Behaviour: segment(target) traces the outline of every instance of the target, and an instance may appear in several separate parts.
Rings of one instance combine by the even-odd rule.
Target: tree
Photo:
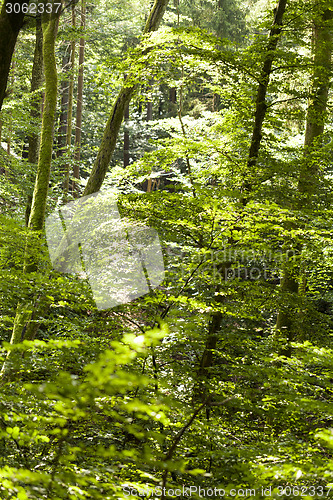
[[[250,180],[252,175],[256,176],[256,165],[259,153],[262,136],[262,132],[263,122],[265,118],[267,108],[266,95],[272,70],[272,66],[277,46],[282,30],[282,22],[287,3],[287,0],[280,0],[277,5],[274,11],[274,18],[273,25],[270,32],[267,47],[259,80],[259,84],[256,97],[256,104],[254,125],[252,135],[247,164],[248,178],[245,178],[244,183],[244,192],[251,191],[251,187],[252,181]],[[246,204],[246,193],[242,202]]]
[[[83,35],[80,39],[79,52],[79,70],[78,74],[77,95],[76,120],[75,131],[74,159],[74,170],[73,174],[74,178],[79,179],[80,175],[79,169],[80,153],[81,145],[82,123],[83,99],[83,88],[84,66],[84,61],[85,39]],[[86,5],[85,0],[81,0],[81,30],[84,30],[85,26],[86,10]],[[77,189],[74,181],[73,186],[73,192]]]
[[[43,52],[45,87],[45,98],[42,118],[41,139],[36,177],[28,228],[34,231],[42,231],[44,226],[46,202],[47,198],[50,174],[53,145],[54,122],[55,118],[57,99],[57,75],[55,55],[55,43],[57,32],[59,19],[59,15],[45,14],[42,19],[43,25]]]
[[[31,119],[40,121],[41,116],[43,95],[40,90],[43,83],[43,38],[41,17],[39,15],[36,20],[36,35],[35,48],[31,80],[31,92],[33,95],[31,101]],[[28,135],[28,162],[37,166],[40,143],[40,137],[38,133]],[[32,195],[30,193],[28,197],[25,217],[26,219],[26,225],[28,225],[30,215],[32,199]]]
[[[325,2],[319,2],[316,6],[314,12],[313,47],[313,68],[311,88],[307,110],[304,144],[304,155],[301,166],[298,183],[298,190],[301,196],[300,206],[309,207],[311,199],[318,189],[319,171],[318,157],[320,153],[325,123],[329,89],[331,80],[331,62],[333,38],[332,33],[332,23],[333,13],[332,9],[326,7]],[[300,321],[300,315],[296,312],[299,306],[297,294],[304,295],[304,277],[297,264],[296,266],[287,260],[281,284],[281,294],[288,297],[288,303],[281,307],[278,314],[276,326],[277,333],[287,340],[287,345],[282,352],[291,355],[291,342],[301,335],[303,328]],[[287,243],[287,252],[292,250]],[[303,286],[298,282],[303,280]],[[298,248],[299,253],[302,249]]]
[[[75,55],[75,50],[76,44],[74,36],[71,42],[71,47],[70,51],[71,55],[70,60],[70,73],[69,78],[68,101],[67,121],[66,132],[66,143],[67,149],[71,149],[70,148],[72,141],[72,129],[73,107],[74,81]],[[70,166],[67,161],[65,168],[64,183],[64,198],[66,199],[69,188]],[[76,24],[75,3],[72,7],[72,14],[71,16],[72,28],[75,28]]]
[[[282,30],[282,22],[288,0],[280,0],[274,10],[274,17],[273,24],[270,31],[259,78],[259,83],[256,95],[255,105],[254,122],[248,156],[243,186],[242,204],[246,206],[252,187],[253,179],[257,177],[256,168],[262,136],[262,130],[267,108],[266,96],[269,84],[273,61],[276,56],[276,51],[278,43]],[[223,313],[218,309],[223,308],[226,299],[218,286],[216,292],[218,310],[213,313],[209,324],[208,333],[204,351],[200,363],[198,374],[200,379],[206,376],[208,369],[212,366],[213,360],[213,354],[216,348],[218,337],[218,333],[223,322]],[[226,278],[227,269],[230,268],[231,262],[222,262],[219,266],[219,271],[222,278]],[[229,244],[233,244],[233,227],[229,240]],[[202,391],[199,386],[199,393]]]
[[[8,78],[12,58],[18,35],[23,25],[25,13],[24,14],[23,4],[26,5],[25,0],[18,0],[17,2],[12,0],[5,0],[3,3],[0,15],[0,76],[0,111],[5,97]],[[18,12],[15,14],[14,5],[18,6]]]
[[[66,151],[66,138],[68,115],[69,86],[68,72],[69,68],[71,55],[71,46],[72,45],[68,44],[65,51],[62,61],[62,67],[64,75],[61,81],[60,93],[61,95],[61,107],[59,119],[58,138],[58,147],[57,156],[63,156]]]
[[[100,147],[92,170],[83,194],[88,195],[98,191],[102,184],[109,166],[111,158],[115,148],[118,135],[125,111],[136,89],[137,85],[131,83],[132,75],[128,75],[124,86],[121,90],[114,104],[108,121],[106,125]],[[156,0],[151,10],[143,34],[147,34],[158,29],[158,28],[169,0]]]

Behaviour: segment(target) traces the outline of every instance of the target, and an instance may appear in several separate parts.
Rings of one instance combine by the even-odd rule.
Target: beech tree
[[[31,80],[31,92],[33,95],[31,102],[31,120],[40,120],[41,116],[43,95],[42,94],[41,89],[43,82],[43,38],[41,17],[39,15],[36,20],[36,36],[34,56]],[[38,133],[28,135],[28,162],[37,166],[40,143],[40,137]],[[32,199],[32,194],[28,194],[28,198],[25,216],[26,220],[26,225],[28,225],[30,215]]]
[[[79,166],[80,156],[81,142],[82,124],[83,102],[83,89],[84,67],[84,58],[85,40],[83,35],[80,39],[79,50],[79,70],[78,74],[77,95],[76,120],[75,131],[74,160],[74,169],[73,174],[74,178],[79,179],[80,173]],[[81,28],[83,31],[85,27],[86,5],[85,0],[81,0]],[[73,191],[75,192],[76,188],[75,181],[73,184]]]
[[[242,193],[241,202],[244,206],[248,203],[253,183],[257,177],[256,168],[262,137],[262,130],[267,108],[267,103],[266,98],[272,70],[272,65],[275,57],[279,39],[281,35],[283,18],[287,4],[287,0],[280,0],[274,10],[274,20],[269,34],[259,78],[259,82],[255,102],[254,122],[242,188]],[[207,338],[204,351],[201,358],[198,373],[199,381],[207,375],[209,369],[213,363],[213,354],[216,348],[221,327],[222,327],[224,315],[219,309],[213,313],[209,323]],[[232,262],[223,262],[219,264],[219,272],[222,278],[226,279],[227,271]],[[218,308],[223,308],[226,299],[221,293],[220,287],[217,287],[216,292]],[[202,391],[199,386],[198,392]],[[208,396],[204,392],[204,397]],[[232,241],[232,235],[229,240]]]
[[[95,162],[84,191],[84,195],[88,195],[97,192],[100,188],[102,184],[109,166],[111,158],[115,148],[121,124],[123,120],[125,111],[129,104],[137,86],[130,83],[132,76],[128,74],[124,86],[121,90],[113,106],[110,116],[106,125],[101,143]],[[157,30],[162,19],[169,0],[156,0],[151,10],[144,30],[144,35]]]
[[[321,149],[325,124],[329,90],[331,81],[331,63],[333,38],[332,33],[333,26],[332,22],[333,16],[333,10],[327,7],[325,2],[320,2],[315,5],[313,23],[313,68],[305,128],[304,151],[298,182],[298,188],[301,198],[300,202],[301,206],[308,206],[313,203],[312,199],[318,188],[318,182],[320,174],[319,158]],[[296,312],[299,307],[297,295],[304,295],[304,278],[300,269],[291,263],[287,261],[281,284],[281,293],[289,297],[288,303],[281,307],[278,314],[276,327],[277,331],[288,343],[282,352],[291,355],[291,342],[298,336],[302,336],[303,327],[300,322],[300,314]],[[287,252],[291,250],[287,243]]]

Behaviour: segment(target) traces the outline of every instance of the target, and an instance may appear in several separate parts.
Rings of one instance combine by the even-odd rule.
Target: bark
[[[327,8],[320,17],[314,20],[313,42],[314,48],[314,67],[312,79],[312,85],[307,112],[306,127],[304,145],[305,160],[301,169],[298,188],[301,193],[311,195],[316,187],[318,180],[318,163],[315,161],[311,161],[311,151],[319,150],[322,144],[322,135],[324,131],[329,90],[331,78],[331,61],[333,38],[332,34],[333,28],[332,22],[333,14],[333,10]]]
[[[129,155],[130,141],[129,132],[127,127],[127,123],[129,119],[129,106],[127,106],[125,110],[124,117],[125,122],[124,131],[124,136],[123,157],[123,164],[124,168],[129,165]]]
[[[152,101],[148,101],[147,104],[146,117],[146,121],[148,122],[152,120],[153,116],[153,105]],[[147,181],[147,191],[145,192],[151,192],[152,190],[152,180],[150,176]],[[153,81],[150,82],[150,87],[152,87],[153,83]],[[149,135],[147,135],[147,142],[149,139]]]
[[[267,109],[266,98],[269,83],[272,70],[272,66],[276,53],[277,46],[282,30],[282,25],[283,17],[287,4],[287,0],[279,0],[276,8],[274,11],[274,18],[273,25],[270,31],[266,50],[260,75],[259,84],[256,97],[256,102],[254,122],[251,142],[249,150],[247,165],[247,171],[250,175],[256,166],[261,144],[263,122],[265,118]],[[206,397],[207,391],[203,383],[203,379],[209,377],[209,369],[213,366],[214,360],[214,351],[216,348],[220,330],[223,322],[223,315],[219,310],[212,314],[209,326],[205,347],[197,373],[198,379],[198,384],[194,392],[194,400],[199,397]],[[242,201],[244,207],[248,202],[248,196],[252,188],[252,183],[245,179],[244,182],[244,195]],[[221,264],[219,271],[222,280],[226,275],[226,270],[231,264],[226,262]],[[228,242],[232,245],[232,240]],[[219,291],[219,286],[215,288]]]
[[[43,18],[43,52],[45,83],[45,99],[42,119],[41,140],[35,186],[33,195],[32,206],[29,222],[29,229],[36,231],[41,231],[44,225],[46,204],[50,174],[53,143],[54,124],[57,100],[57,72],[55,54],[55,43],[59,18],[58,16],[53,16],[47,21],[46,14]]]
[[[71,48],[70,71],[69,82],[68,99],[67,122],[66,142],[67,150],[70,150],[72,134],[73,103],[74,85],[74,79],[75,57],[75,50],[76,44],[74,38],[71,42]],[[67,195],[69,188],[69,173],[70,167],[68,161],[65,167],[64,172],[64,201],[66,201]],[[75,5],[72,5],[72,27],[75,28],[76,24]]]
[[[255,169],[257,162],[261,144],[263,121],[264,121],[267,109],[266,97],[276,50],[277,46],[282,30],[282,23],[284,14],[288,0],[279,0],[275,12],[273,25],[270,31],[269,37],[259,81],[256,99],[256,104],[253,130],[247,163],[247,176],[244,180],[243,188],[245,193],[251,191],[252,185],[252,181],[251,179],[255,177]],[[242,201],[246,205],[246,193]]]
[[[18,35],[23,25],[24,15],[21,8],[18,14],[13,13],[7,13],[11,6],[18,3],[22,8],[22,4],[26,3],[26,0],[5,0],[2,7],[0,15],[0,111],[5,97],[8,79],[12,58]]]
[[[111,160],[112,155],[115,149],[116,143],[120,128],[124,115],[125,110],[129,104],[137,86],[125,83],[132,77],[129,76],[126,81],[117,98],[112,109],[110,116],[105,128],[103,137],[97,157],[83,194],[88,195],[98,191],[103,182]],[[152,8],[144,30],[144,34],[157,30],[162,19],[165,10],[169,0],[156,0]]]
[[[42,87],[43,81],[43,38],[41,18],[37,16],[36,23],[36,37],[32,72],[31,83],[31,91],[32,95],[30,114],[32,122],[35,122],[41,119],[42,102],[43,98],[42,92],[37,91]],[[34,133],[29,135],[28,140],[28,162],[31,164],[37,164],[38,160],[38,154],[40,143],[40,134]],[[28,225],[30,215],[32,200],[32,194],[29,194],[28,197],[26,211],[25,215],[26,225]]]
[[[174,87],[169,89],[169,100],[168,111],[170,116],[173,117],[177,116],[177,89]]]
[[[80,175],[79,165],[81,149],[82,122],[83,102],[83,92],[84,62],[85,38],[81,37],[80,41],[79,54],[79,64],[78,81],[77,104],[76,116],[75,137],[74,162],[74,169],[73,174],[74,178],[79,179]],[[81,28],[83,31],[85,27],[86,9],[86,4],[85,0],[81,0]],[[77,191],[77,186],[75,182],[73,184],[73,192]]]
[[[298,208],[304,207],[310,200],[316,189],[318,182],[319,167],[312,155],[320,151],[326,117],[326,113],[331,77],[331,64],[333,40],[332,30],[333,9],[323,9],[320,3],[314,20],[313,43],[314,61],[311,90],[307,113],[303,160],[299,178],[298,189],[302,197]],[[279,309],[276,326],[276,339],[285,341],[285,346],[280,353],[291,356],[291,343],[295,338],[295,334],[304,335],[302,324],[304,320],[301,313],[297,311],[297,303],[290,306],[288,301],[295,302],[295,297],[300,301],[301,297],[305,292],[305,277],[298,268],[292,272],[290,264],[283,271],[283,278],[281,284],[281,295],[287,298],[286,305]],[[299,286],[298,281],[304,284]]]
[[[9,89],[7,86],[7,92],[8,94],[13,92],[14,87],[15,83],[15,48],[12,55],[12,61],[9,76]],[[11,147],[13,128],[13,117],[12,110],[10,110],[9,115],[8,121],[9,121],[8,125],[7,140],[7,151],[8,157],[11,153]]]
[[[63,156],[66,150],[67,125],[68,121],[68,111],[69,89],[69,77],[68,73],[70,64],[71,54],[71,45],[69,44],[64,55],[62,62],[63,79],[62,79],[60,88],[61,98],[61,108],[59,121],[58,138],[58,146],[57,155],[58,157]]]

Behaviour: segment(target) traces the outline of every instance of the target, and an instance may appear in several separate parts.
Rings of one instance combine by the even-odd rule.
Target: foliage
[[[40,124],[29,122],[29,78],[32,62],[30,25],[23,31],[16,53],[16,65],[13,92],[6,98],[1,117],[3,141],[11,140],[11,154],[1,152],[0,214],[0,335],[3,342],[2,360],[10,360],[13,378],[3,382],[0,400],[0,497],[6,499],[99,499],[128,498],[143,490],[153,498],[172,496],[154,488],[173,490],[183,486],[224,489],[226,498],[242,498],[244,489],[256,489],[252,498],[330,498],[333,485],[332,431],[333,325],[331,206],[332,157],[331,88],[323,139],[305,159],[303,143],[313,68],[310,21],[319,4],[293,0],[289,3],[268,89],[267,106],[258,160],[254,172],[247,171],[256,95],[272,19],[272,2],[183,2],[170,3],[163,27],[138,43],[148,2],[100,0],[89,6],[87,16],[81,190],[85,186],[100,143],[108,114],[127,74],[136,90],[125,126],[130,138],[130,164],[123,168],[124,128],[102,189],[118,188],[118,209],[125,219],[157,229],[161,241],[166,275],[162,284],[146,296],[109,310],[97,311],[88,282],[81,275],[64,275],[52,269],[42,232],[32,235],[24,226],[25,201],[31,192],[35,167],[20,157],[27,134],[37,131]],[[63,162],[73,162],[70,148],[61,158],[53,154],[47,214],[62,204]],[[18,304],[27,304],[31,322],[40,326],[35,340],[9,344]],[[299,175],[306,162],[319,166],[318,188],[306,205],[298,189]],[[287,332],[276,333],[277,312],[292,309],[297,329],[286,357]],[[59,68],[66,43],[81,34],[62,17],[56,52]],[[299,294],[281,288],[281,276],[287,271],[299,283]],[[40,262],[36,272],[24,272],[28,237],[30,257]],[[246,204],[242,202],[245,175],[253,186]],[[41,296],[46,303],[43,311],[34,306]],[[146,117],[149,103],[153,110],[151,120]]]

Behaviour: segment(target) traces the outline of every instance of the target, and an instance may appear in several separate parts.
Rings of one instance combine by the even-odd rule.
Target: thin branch
[[[204,407],[209,406],[223,406],[235,397],[228,398],[221,402],[217,403],[211,403],[211,396],[208,396],[200,406],[195,410],[193,414],[189,420],[178,433],[174,439],[163,461],[166,462],[172,458],[178,444],[187,430],[192,424],[197,416]],[[165,500],[165,490],[167,479],[168,473],[167,469],[163,472],[162,481],[162,493],[161,500]]]

